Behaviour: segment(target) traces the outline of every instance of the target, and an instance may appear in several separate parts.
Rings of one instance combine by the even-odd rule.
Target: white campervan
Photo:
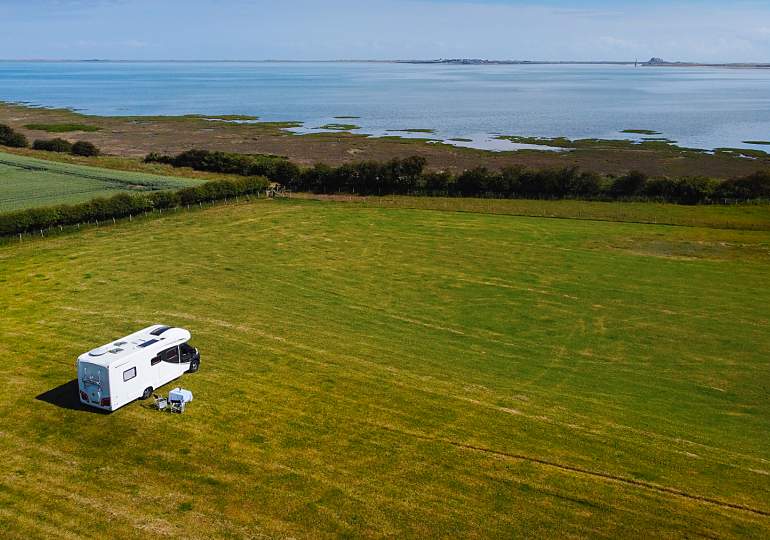
[[[200,364],[200,355],[197,349],[187,344],[191,337],[190,332],[184,329],[160,325],[154,325],[81,355],[77,362],[77,373],[80,401],[85,404],[109,411],[113,411],[137,399],[148,399],[154,390],[181,376],[184,372],[197,372]]]

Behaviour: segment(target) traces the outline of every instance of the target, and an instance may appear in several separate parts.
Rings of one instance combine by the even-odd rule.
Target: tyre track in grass
[[[518,461],[523,461],[566,472],[575,473],[610,482],[637,487],[698,502],[717,506],[724,509],[737,510],[765,517],[770,517],[770,511],[760,509],[737,503],[733,503],[714,498],[686,492],[676,488],[591,470],[521,454],[511,453],[453,440],[397,429],[385,425],[371,424],[375,427],[399,435],[406,435],[419,439],[432,442],[443,443],[458,448]]]
[[[228,328],[255,334],[263,338],[297,350],[295,359],[315,364],[326,365],[325,361],[314,360],[308,354],[318,354],[325,358],[331,354],[327,349],[308,346],[290,338],[276,335],[268,330],[258,328],[253,324],[237,324],[208,317],[203,317],[190,313],[182,313],[163,311],[157,311],[153,313],[164,317],[201,322],[223,328]],[[603,427],[634,433],[676,444],[684,444],[733,456],[743,460],[764,464],[769,463],[766,459],[685,439],[672,437],[662,434],[610,422]],[[426,388],[420,384],[425,381],[419,376],[415,376],[407,370],[395,368],[399,376],[414,379],[416,386],[400,383],[399,386],[405,386],[434,394],[438,394],[469,402],[469,397],[457,395],[451,384],[444,391]],[[587,427],[552,419],[546,416],[517,411],[519,416],[546,423],[586,431]],[[65,306],[60,309],[81,314],[119,319],[125,316],[117,312],[94,311]],[[345,355],[346,359],[354,361],[365,366],[367,370],[378,369],[393,373],[394,369],[385,367],[374,362],[368,361],[356,355]],[[515,414],[511,410],[477,400],[474,405],[494,408],[508,414]],[[277,347],[267,347],[270,351],[279,354],[286,354],[285,348]],[[547,395],[529,387],[526,392],[541,396]],[[146,320],[134,320],[135,325],[146,324]],[[583,402],[594,403],[594,399],[582,398]]]

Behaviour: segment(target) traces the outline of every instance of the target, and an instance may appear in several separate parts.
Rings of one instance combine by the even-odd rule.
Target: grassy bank
[[[225,206],[0,248],[0,355],[0,457],[0,527],[8,536],[82,537],[83,525],[121,537],[392,536],[398,537],[637,536],[642,532],[663,536],[761,537],[770,534],[770,447],[764,440],[770,424],[765,382],[770,375],[766,277],[770,268],[768,232],[593,222],[301,201],[275,201]],[[107,417],[78,409],[71,385],[74,358],[81,352],[155,321],[189,327],[203,355],[202,371],[181,381],[197,398],[182,417],[163,416],[135,403]]]

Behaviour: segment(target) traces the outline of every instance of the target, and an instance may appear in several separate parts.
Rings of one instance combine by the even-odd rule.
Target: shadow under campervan
[[[190,332],[184,329],[160,325],[154,325],[81,355],[77,362],[77,375],[80,401],[90,406],[109,411],[113,411],[137,399],[148,399],[154,390],[181,376],[185,372],[195,373],[200,367],[200,355],[198,350],[187,343],[191,337]]]

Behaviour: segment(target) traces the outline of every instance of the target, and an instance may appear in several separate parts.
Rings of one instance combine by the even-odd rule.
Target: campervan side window
[[[164,357],[164,360],[169,363],[179,363],[179,352],[178,347],[175,346],[161,353]]]
[[[137,373],[136,367],[127,370],[123,372],[123,381],[125,382],[130,380],[136,377],[136,373]]]
[[[160,354],[151,359],[151,366],[155,366],[156,365],[162,361],[161,356]]]

